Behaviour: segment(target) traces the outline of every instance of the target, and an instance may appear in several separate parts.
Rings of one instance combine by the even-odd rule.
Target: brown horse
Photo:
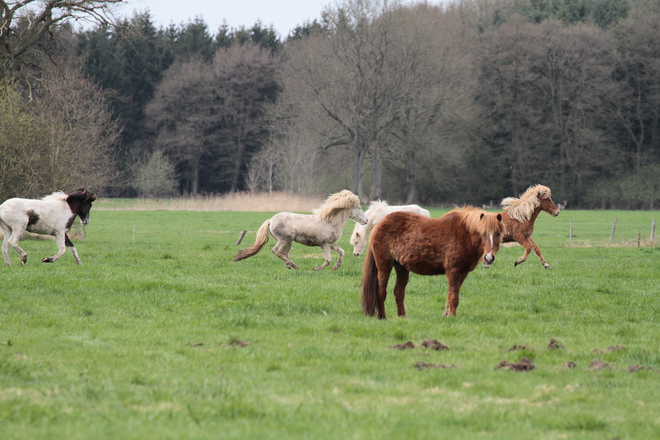
[[[540,259],[542,264],[546,269],[550,268],[532,237],[534,229],[534,222],[541,211],[545,211],[554,217],[558,216],[560,211],[551,198],[551,191],[548,187],[540,185],[533,185],[526,190],[520,198],[509,197],[502,200],[501,207],[507,211],[502,214],[502,221],[506,230],[502,235],[502,243],[517,242],[523,246],[525,250],[524,255],[517,260],[514,265],[516,266],[524,262],[527,258],[532,248]]]
[[[385,217],[373,231],[361,281],[362,293],[361,301],[364,314],[372,316],[377,308],[378,319],[386,319],[384,303],[387,295],[387,285],[393,267],[397,276],[394,292],[398,316],[406,316],[404,305],[405,291],[410,272],[422,275],[436,275],[445,274],[448,281],[448,297],[444,316],[454,316],[458,305],[460,288],[467,275],[477,266],[481,256],[485,254],[485,260],[492,264],[500,244],[500,235],[503,231],[502,218],[500,214],[485,212],[472,206],[453,210],[440,218],[429,218],[409,212],[394,212]]]

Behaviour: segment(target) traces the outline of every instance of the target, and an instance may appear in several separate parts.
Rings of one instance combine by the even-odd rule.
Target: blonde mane
[[[538,184],[530,187],[518,198],[510,197],[503,199],[501,203],[502,208],[508,212],[509,217],[522,223],[530,220],[534,211],[541,203],[541,199],[549,199],[551,196],[551,191],[548,187]]]
[[[497,213],[490,213],[471,206],[466,206],[461,208],[457,208],[444,215],[447,216],[453,214],[460,216],[464,224],[470,233],[477,233],[481,235],[486,234],[498,234],[502,232],[502,223],[497,218]]]
[[[360,201],[358,197],[349,190],[344,190],[340,192],[330,195],[322,206],[313,210],[313,214],[323,220],[326,221],[330,220],[336,210],[351,209],[360,206]]]
[[[383,208],[381,207],[389,206],[387,202],[379,200],[371,201],[368,210],[364,212],[366,216],[369,217],[369,215],[377,210]]]
[[[68,196],[67,194],[62,191],[56,191],[49,195],[43,197],[42,200],[45,201],[66,201]]]

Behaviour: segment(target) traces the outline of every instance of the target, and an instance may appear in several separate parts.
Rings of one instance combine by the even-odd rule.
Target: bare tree
[[[6,83],[0,88],[0,152],[0,197],[15,196],[35,196],[49,192],[83,186],[95,188],[101,192],[114,176],[114,165],[111,159],[112,147],[119,137],[120,128],[107,109],[105,95],[99,88],[83,77],[79,70],[79,63],[57,58],[57,64],[45,64],[39,83],[35,84],[32,101],[28,102],[14,87]]]
[[[268,136],[266,119],[268,107],[276,100],[279,90],[279,59],[270,52],[250,43],[217,50],[213,64],[213,83],[220,103],[219,112],[223,120],[217,141],[221,154],[220,166],[227,177],[231,192],[235,192],[239,185],[239,180],[250,155],[264,143]]]
[[[177,161],[186,167],[182,177],[189,182],[189,190],[194,196],[198,193],[200,173],[203,158],[213,147],[213,134],[218,122],[217,102],[214,95],[212,71],[200,57],[193,57],[186,61],[173,64],[164,74],[163,78],[157,87],[153,99],[146,108],[148,123],[157,134],[156,145]]]
[[[80,20],[102,24],[110,24],[113,20],[113,6],[122,2],[121,0],[0,0],[0,75],[4,75],[8,71],[16,71],[20,69],[23,55],[34,47],[42,44],[45,38],[50,37],[56,27],[67,22]]]
[[[342,145],[349,146],[353,156],[353,191],[363,197],[363,163],[368,152],[374,149],[375,175],[379,175],[380,153],[377,142],[387,131],[395,120],[400,109],[398,101],[402,99],[400,78],[396,73],[399,67],[392,64],[393,31],[398,5],[379,0],[347,0],[338,4],[336,9],[327,9],[324,13],[327,24],[327,31],[313,34],[296,44],[292,44],[288,54],[289,63],[296,75],[288,78],[293,90],[306,89],[332,123],[325,126],[324,148]]]
[[[31,109],[16,88],[4,81],[0,81],[0,135],[0,201],[15,196],[25,197],[39,193],[41,189],[40,174],[42,158],[45,154],[45,135],[39,128],[38,118],[32,113]]]

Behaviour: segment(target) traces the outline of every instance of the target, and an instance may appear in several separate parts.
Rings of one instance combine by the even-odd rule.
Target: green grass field
[[[269,213],[93,210],[86,241],[75,242],[84,266],[76,266],[69,252],[53,265],[38,262],[57,251],[53,241],[22,240],[29,257],[25,268],[12,250],[13,268],[0,267],[0,439],[216,439],[220,438],[437,439],[660,439],[660,249],[648,242],[652,220],[659,212],[565,211],[557,218],[541,213],[534,236],[552,270],[544,270],[534,253],[521,267],[512,266],[523,248],[502,247],[492,268],[477,268],[464,283],[456,318],[442,318],[446,299],[446,278],[411,276],[406,303],[408,318],[399,320],[391,293],[386,304],[389,319],[383,322],[361,315],[358,288],[363,257],[353,257],[348,240],[354,224],[350,221],[339,244],[348,252],[340,270],[311,271],[323,261],[320,249],[294,245],[291,256],[302,270],[290,271],[270,252],[274,239],[258,255],[236,264],[231,260],[238,248],[254,243],[254,233]],[[537,367],[528,373],[495,368],[502,359],[514,363],[526,356]],[[451,349],[437,352],[419,347],[423,339],[436,339]],[[243,227],[250,231],[241,247],[234,245]],[[388,348],[411,340],[417,348],[406,350]],[[457,367],[416,369],[419,362]],[[618,218],[616,237],[609,243],[613,219]],[[590,369],[594,360],[609,364],[609,368]],[[569,244],[569,221],[573,218],[574,242]],[[553,337],[562,348],[546,348]],[[636,247],[640,229],[643,247]],[[432,210],[435,218],[446,210]],[[631,373],[631,365],[645,368]],[[527,347],[508,351],[514,344]]]

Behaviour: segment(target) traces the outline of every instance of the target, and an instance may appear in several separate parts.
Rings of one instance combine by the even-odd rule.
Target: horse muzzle
[[[484,260],[485,260],[487,264],[492,264],[494,261],[495,260],[495,256],[491,253],[490,252],[484,256]]]
[[[558,210],[552,213],[552,215],[553,217],[557,217],[559,215],[560,211]]]

